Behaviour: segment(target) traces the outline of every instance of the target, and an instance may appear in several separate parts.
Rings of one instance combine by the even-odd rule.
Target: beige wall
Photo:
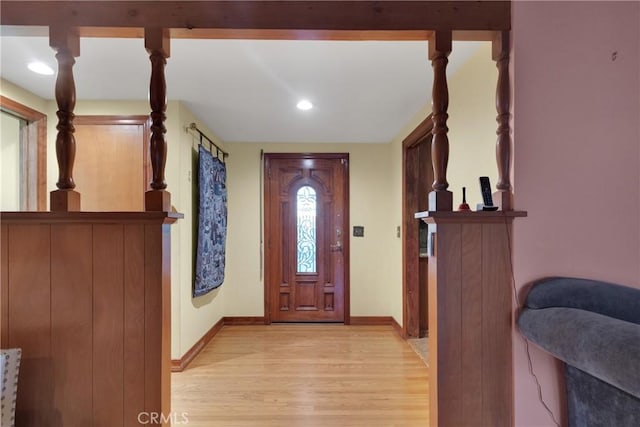
[[[185,130],[190,123],[195,122],[200,129],[222,147],[224,147],[211,131],[206,128],[181,102],[175,102],[172,111],[167,111],[167,116],[173,112],[174,121],[171,128],[174,132],[171,137],[171,153],[174,157],[167,171],[167,181],[173,183],[172,202],[176,209],[184,214],[184,218],[172,227],[172,319],[172,358],[177,359],[184,355],[224,314],[223,292],[229,286],[227,277],[221,287],[203,296],[193,299],[192,294],[194,266],[193,262],[194,248],[194,214],[197,209],[194,205],[193,184],[197,177],[197,167],[193,169],[194,163],[197,159],[198,139],[192,131]]]
[[[491,57],[491,44],[483,41],[475,53],[449,80],[450,101],[448,125],[449,129],[450,151],[448,173],[449,189],[454,194],[454,210],[462,201],[462,187],[467,187],[467,202],[474,210],[477,204],[482,202],[478,179],[479,176],[489,176],[493,192],[497,181],[497,169],[495,153],[496,133],[497,128],[495,98],[497,79],[497,72],[495,64]]]
[[[34,94],[23,89],[4,79],[0,79],[0,94],[12,100],[20,103],[42,113],[46,113],[47,105],[50,101],[41,98]]]

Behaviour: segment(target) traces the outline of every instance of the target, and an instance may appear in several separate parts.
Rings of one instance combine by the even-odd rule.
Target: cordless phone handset
[[[483,205],[482,210],[493,211],[498,209],[498,207],[493,205],[492,195],[490,182],[489,177],[485,176],[481,176],[479,179],[482,197],[483,201]]]

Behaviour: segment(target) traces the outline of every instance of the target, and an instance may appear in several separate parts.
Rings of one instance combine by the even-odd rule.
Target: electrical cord
[[[536,384],[539,401],[548,413],[556,427],[560,427],[560,424],[557,420],[553,412],[543,398],[542,388],[538,378],[534,371],[529,346],[529,342],[521,333],[520,335],[524,343],[524,344],[528,365],[529,372]],[[512,286],[514,299],[518,308],[521,307],[516,286],[513,262],[513,254],[511,240],[511,232],[506,215],[504,223],[505,223],[509,253],[509,260],[511,276],[511,284]]]

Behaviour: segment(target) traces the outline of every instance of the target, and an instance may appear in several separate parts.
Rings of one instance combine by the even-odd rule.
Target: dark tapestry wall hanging
[[[199,204],[198,235],[195,278],[193,296],[195,297],[203,295],[220,286],[224,280],[226,235],[227,231],[227,208],[226,165],[201,146],[199,146]]]

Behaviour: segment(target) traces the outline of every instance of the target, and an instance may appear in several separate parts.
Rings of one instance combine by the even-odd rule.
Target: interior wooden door
[[[124,117],[104,116],[78,116],[75,120],[76,157],[74,164],[74,178],[76,189],[81,195],[81,207],[83,211],[144,211],[144,193],[148,188],[150,180],[148,161],[148,153],[149,129],[147,116],[128,116]]]
[[[265,154],[265,314],[268,322],[348,322],[348,203],[348,154],[278,154]]]

